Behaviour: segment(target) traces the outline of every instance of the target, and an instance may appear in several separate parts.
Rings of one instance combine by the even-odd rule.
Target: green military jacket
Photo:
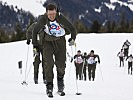
[[[36,22],[34,22],[34,23],[30,25],[31,26],[27,29],[26,34],[27,41],[28,40],[32,39],[32,33],[34,28],[36,24]]]
[[[33,37],[32,42],[34,46],[37,46],[38,45],[37,40],[37,34],[41,35],[39,36],[40,38],[40,44],[43,44],[44,41],[53,41],[58,39],[59,37],[52,36],[47,34],[47,33],[44,32],[45,26],[45,25],[49,26],[50,24],[50,22],[48,18],[46,12],[43,16],[42,14],[41,17],[38,21],[33,30],[33,32],[32,36],[33,34],[32,39]],[[62,14],[58,13],[57,13],[55,21],[56,19],[57,23],[59,23],[60,26],[65,29],[65,32],[69,32],[71,34],[71,38],[75,40],[76,36],[77,33],[75,28],[73,26]]]

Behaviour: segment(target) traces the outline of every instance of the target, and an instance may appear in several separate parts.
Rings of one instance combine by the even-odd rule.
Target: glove
[[[69,46],[71,46],[75,44],[75,43],[74,39],[71,38],[67,41],[69,42]]]
[[[100,65],[100,60],[98,62]]]
[[[71,64],[73,62],[73,58],[71,56],[71,62],[70,60]]]
[[[38,56],[39,54],[37,48],[33,48],[33,56]]]
[[[27,43],[28,46],[30,44],[31,40],[27,40],[26,44]]]

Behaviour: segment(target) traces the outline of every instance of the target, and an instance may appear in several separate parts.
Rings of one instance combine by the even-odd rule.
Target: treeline
[[[11,5],[11,7],[5,4],[2,4],[2,2],[0,2],[0,6],[2,7],[0,11],[1,15],[0,16],[0,43],[12,42],[16,41],[25,40],[26,38],[26,31],[29,26],[37,19],[32,16],[29,12],[25,12],[21,9],[20,11],[18,8],[17,13]],[[106,33],[133,33],[133,19],[129,21],[126,18],[124,14],[123,13],[119,21],[115,22],[116,21],[111,21],[107,20],[103,23],[102,24],[97,20],[92,21],[92,24],[89,26],[85,25],[81,20],[77,20],[73,22],[73,24],[76,28],[79,34],[80,33],[88,33],[86,34],[93,33],[99,33],[97,34]],[[10,13],[11,16],[8,15],[11,9],[12,13]],[[70,17],[69,19],[71,19]]]
[[[8,29],[7,29],[0,27],[0,43],[4,43],[17,41],[24,40],[26,39],[26,35],[25,32],[27,31],[22,30],[21,26],[19,26],[21,25],[17,23],[14,30],[12,31],[10,30],[9,32]]]
[[[130,22],[124,19],[123,19],[118,23],[117,24],[114,20],[113,22],[109,21],[105,22],[107,23],[101,24],[96,20],[93,21],[93,23],[89,28],[83,24],[80,20],[75,21],[73,24],[76,28],[79,34],[80,33],[99,33],[97,34],[106,33],[133,33],[133,20],[131,21]],[[26,28],[24,31],[23,29],[21,25],[22,24],[16,23],[15,29],[12,31],[6,31],[8,30],[1,27],[0,28],[0,43],[10,42],[24,40],[26,39]],[[27,27],[33,23],[33,19],[32,22],[30,19],[29,25]]]
[[[19,10],[17,6],[13,7],[12,5],[10,6],[6,4],[8,3],[0,1],[0,43],[10,42],[23,40],[26,39],[26,38],[25,34],[28,23],[30,19],[34,19],[34,16],[29,12],[24,11],[22,8],[20,9]]]
[[[0,2],[0,43],[11,42],[23,40],[27,39],[26,38],[26,30],[33,22],[33,21],[37,20],[30,12],[26,12],[22,9],[18,9],[17,5],[16,7],[15,7],[7,5],[6,1],[5,3],[1,1]],[[66,13],[66,15],[71,21],[76,28],[79,34],[80,33],[88,33],[86,34],[93,33],[99,33],[97,34],[106,33],[133,33],[133,19],[131,20],[132,16],[131,18],[127,18],[127,16],[125,12],[124,12],[120,14],[120,18],[116,18],[118,19],[120,19],[116,21],[118,22],[110,20],[106,20],[104,21],[106,22],[102,23],[98,20],[94,20],[93,18],[93,21],[89,19],[88,20],[90,20],[91,24],[87,25],[81,20],[77,19],[78,20],[74,20],[76,19],[76,15],[75,13],[75,17]],[[70,8],[69,6],[65,9],[69,8],[68,9]],[[63,2],[62,6],[64,4]],[[129,15],[131,13],[130,11]],[[74,17],[73,19],[71,18]],[[87,21],[87,17],[86,20]],[[127,9],[126,10],[127,12]],[[77,14],[77,11],[76,12]],[[95,13],[94,14],[95,16]]]
[[[4,28],[0,27],[0,43],[14,42],[17,41],[26,40],[26,31],[30,25],[34,22],[34,19],[32,18],[30,18],[29,22],[26,28],[25,29],[21,27],[23,26],[19,23],[16,23],[15,27],[11,30],[7,29],[9,28]]]
[[[79,34],[80,33],[100,33],[98,34],[103,33],[133,33],[133,20],[129,21],[126,19],[124,18],[126,17],[122,17],[122,18],[119,22],[111,21],[106,21],[105,23],[101,24],[100,24],[98,20],[94,20],[91,26],[89,27],[88,27],[85,25],[79,20],[75,22],[74,23],[75,26]]]

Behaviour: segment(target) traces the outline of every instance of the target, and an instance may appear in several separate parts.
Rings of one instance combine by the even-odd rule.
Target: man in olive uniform
[[[86,81],[86,73],[87,61],[87,53],[85,52],[83,56],[83,67],[82,71],[83,71],[84,80]]]
[[[40,30],[44,32],[40,32],[41,38],[40,44],[41,42],[43,45],[43,54],[45,55],[43,60],[45,68],[45,75],[47,83],[46,86],[46,92],[48,96],[49,97],[53,97],[53,80],[54,76],[53,69],[55,63],[57,70],[57,79],[58,93],[62,96],[64,96],[65,95],[64,90],[64,78],[66,63],[65,64],[66,58],[66,42],[65,38],[66,32],[72,33],[71,34],[71,38],[68,40],[70,44],[70,46],[74,45],[74,43],[76,36],[76,30],[70,22],[59,12],[57,12],[57,7],[53,4],[49,4],[46,8],[46,12],[40,19],[37,23],[33,31],[33,42],[34,48],[38,49],[37,36],[37,34]],[[54,55],[54,59],[53,57]]]
[[[98,60],[99,65],[100,64],[100,60],[99,55],[95,54],[94,55],[94,50],[91,50],[89,54],[87,55],[88,69],[88,73],[89,81],[91,81],[91,77],[93,82],[95,78],[95,74],[97,62],[95,59],[97,58]]]
[[[74,62],[76,69],[76,79],[80,78],[78,79],[81,80],[82,80],[82,73],[83,61],[83,57],[80,50],[78,50],[76,55],[74,57]]]
[[[37,46],[39,47],[37,51],[35,50],[37,49],[33,49],[34,56],[35,56],[33,64],[34,66],[34,83],[37,84],[38,84],[38,77],[39,69],[39,65],[41,62],[40,58],[40,54],[42,54],[43,56],[42,50],[42,46],[41,45]],[[30,25],[29,29],[28,27],[26,34],[27,40],[26,44],[27,42],[27,45],[29,45],[31,41],[30,39],[32,39],[32,32],[36,24],[36,22],[35,22],[31,25]],[[43,72],[42,70],[43,76],[43,81],[45,84],[45,78],[44,69],[44,65],[42,62],[42,66]],[[42,58],[43,60],[43,57]]]
[[[122,48],[124,51],[124,57],[126,57],[127,59],[129,51],[129,46],[131,46],[131,43],[127,40],[126,40],[123,45]]]
[[[128,56],[126,60],[128,60],[128,74],[131,74],[132,76],[132,72],[133,66],[132,68],[133,64],[132,65],[133,61],[133,57],[131,53],[130,56]]]

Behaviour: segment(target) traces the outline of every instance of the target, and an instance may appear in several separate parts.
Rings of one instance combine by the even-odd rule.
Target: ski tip
[[[76,93],[76,95],[82,95],[82,93]]]

